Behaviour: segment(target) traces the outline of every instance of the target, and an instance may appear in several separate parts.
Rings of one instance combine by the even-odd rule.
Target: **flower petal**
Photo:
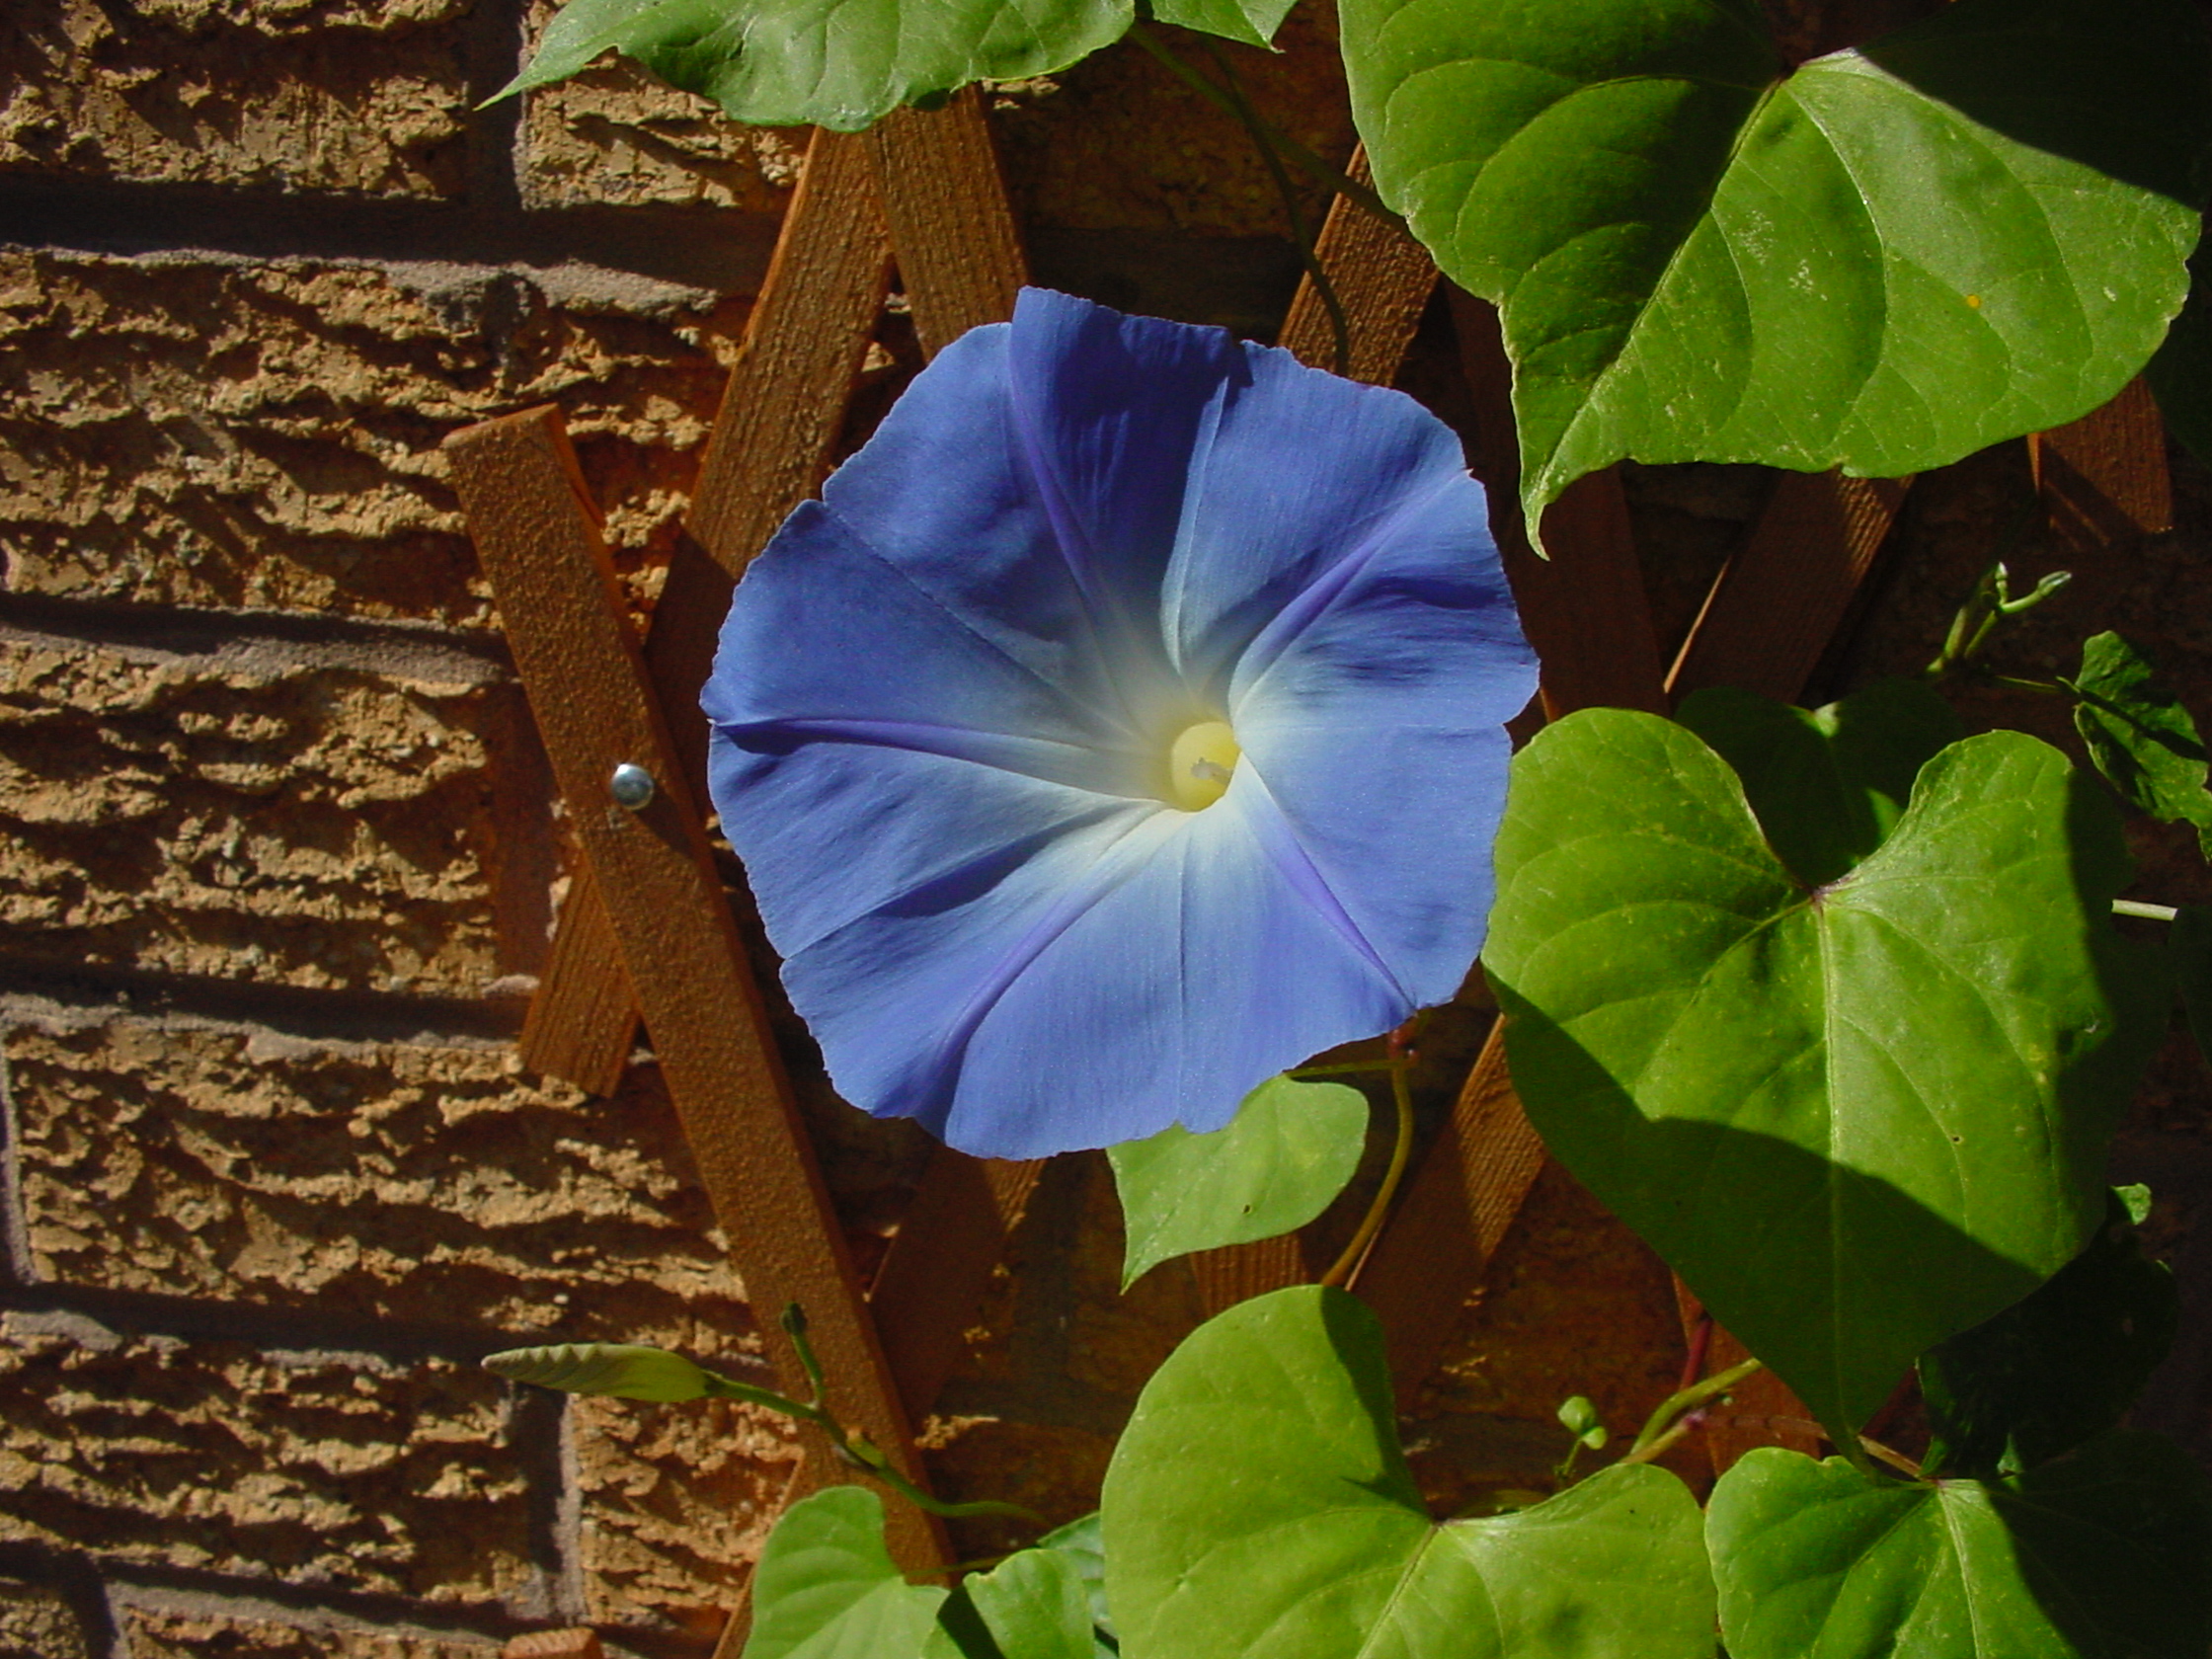
[[[1232,720],[1245,757],[1343,909],[1419,1004],[1439,1002],[1454,994],[1479,946],[1492,893],[1489,850],[1503,807],[1509,744],[1502,726],[1535,691],[1536,668],[1486,537],[1479,485],[1462,479],[1408,513],[1279,612],[1247,650],[1232,675]]]
[[[1162,624],[1180,670],[1195,683],[1217,683],[1272,619],[1358,556],[1396,520],[1439,511],[1430,502],[1440,492],[1474,490],[1476,514],[1468,520],[1445,505],[1442,513],[1467,533],[1470,558],[1495,562],[1478,489],[1466,478],[1459,438],[1412,399],[1394,390],[1364,385],[1307,367],[1286,352],[1246,346],[1247,383],[1230,387],[1192,463],[1192,483],[1162,592]]]
[[[1250,1087],[1320,1050],[1396,1024],[1412,1010],[1372,962],[1297,892],[1233,790],[1203,814],[1166,811],[1097,823],[964,870],[928,893],[859,919],[786,962],[785,978],[795,1005],[821,1038],[839,1091],[881,1113],[914,1116],[956,1147],[984,1156],[1021,1157],[1146,1137],[1180,1120],[1197,1132],[1223,1128]]]

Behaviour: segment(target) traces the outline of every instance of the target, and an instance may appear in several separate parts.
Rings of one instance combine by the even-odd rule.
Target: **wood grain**
[[[1783,702],[1795,701],[1861,588],[1906,497],[1911,479],[1859,479],[1834,473],[1783,473],[1743,546],[1725,565],[1667,676],[1670,700],[1705,686],[1732,685]]]
[[[924,1478],[827,1192],[788,1089],[694,801],[631,630],[597,525],[585,500],[557,410],[533,410],[468,428],[446,439],[453,478],[564,801],[608,914],[668,1087],[782,1386],[803,1391],[804,1381],[775,1316],[789,1303],[804,1306],[829,1375],[831,1409],[886,1450],[914,1479]],[[910,1570],[944,1562],[939,1533],[908,1505],[889,1506],[891,1548]],[[659,785],[651,804],[632,814],[609,804],[606,779],[621,761],[645,765]],[[820,1443],[808,1446],[809,1464],[828,1461]]]
[[[705,801],[706,728],[697,703],[735,582],[792,509],[816,491],[828,473],[850,395],[891,280],[890,245],[866,145],[860,137],[818,131],[710,434],[699,478],[644,646],[647,669],[694,798]],[[520,1054],[526,1066],[600,1094],[612,1092],[638,1025],[611,925],[594,888],[579,881],[563,907],[547,968],[525,1025]]]
[[[1027,264],[978,89],[971,85],[934,112],[903,108],[888,116],[866,134],[890,225],[908,302],[923,352],[931,356],[972,327],[1011,318],[1018,289],[1027,281]]]
[[[1439,277],[1428,252],[1398,225],[1384,221],[1340,194],[1333,200],[1314,250],[1345,312],[1350,353],[1345,372],[1354,379],[1384,386],[1393,384]],[[1335,369],[1335,336],[1320,290],[1309,276],[1302,279],[1276,343],[1312,367]],[[1356,149],[1346,171],[1362,185],[1373,182],[1364,146]]]
[[[941,1146],[933,1154],[908,1214],[879,1266],[869,1297],[886,1356],[909,1414],[917,1422],[931,1409],[957,1362],[984,1290],[1027,1205],[1043,1168],[1043,1160],[979,1159]]]
[[[2173,507],[2164,425],[2148,386],[2138,377],[2108,403],[2072,424],[2038,434],[2030,440],[2030,452],[2050,528],[2061,560],[2129,548],[2144,537],[2173,528]]]

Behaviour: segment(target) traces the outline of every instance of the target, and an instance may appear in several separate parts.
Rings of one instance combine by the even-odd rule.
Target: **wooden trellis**
[[[704,831],[706,730],[697,700],[735,581],[790,509],[820,486],[896,268],[925,354],[973,326],[1009,317],[1026,269],[980,102],[972,91],[934,113],[900,112],[863,136],[817,133],[718,416],[649,637],[635,639],[558,413],[540,408],[469,428],[448,439],[453,475],[583,855],[520,1044],[527,1066],[610,1094],[643,1019],[780,1378],[795,1386],[798,1369],[770,1315],[787,1301],[804,1304],[831,1377],[834,1407],[923,1482],[908,1429],[932,1405],[1041,1167],[936,1152],[907,1220],[870,1285],[857,1278],[776,1055]],[[1662,663],[1619,478],[1610,470],[1578,482],[1546,514],[1547,564],[1533,557],[1518,519],[1508,369],[1492,308],[1455,291],[1450,300],[1479,423],[1474,454],[1528,632],[1540,655],[1546,715],[1598,704],[1664,712],[1687,691],[1721,682],[1794,699],[1854,604],[1906,495],[1907,482],[1788,474],[1715,584],[1673,664]],[[1544,1154],[1513,1095],[1496,1030],[1369,1259],[1358,1288],[1382,1315],[1402,1396],[1419,1386],[1541,1168]],[[2167,525],[2163,434],[2139,387],[2082,424],[2041,437],[2036,453],[2055,523],[2083,552]],[[1393,380],[1439,279],[1425,251],[1340,198],[1318,246],[1350,320],[1351,371],[1379,384]],[[1193,1264],[1207,1310],[1314,1275],[1295,1236],[1206,1253]],[[1718,1463],[1760,1441],[1806,1444],[1802,1409],[1768,1378],[1709,1436]],[[1317,365],[1333,356],[1327,315],[1309,281],[1292,304],[1280,343]],[[910,1571],[946,1563],[942,1534],[908,1505],[891,1505],[892,1549]],[[615,805],[608,782],[619,764],[645,767],[657,789],[640,811]],[[819,1440],[809,1441],[789,1497],[844,1476]],[[746,1621],[738,1618],[723,1644],[734,1655]]]

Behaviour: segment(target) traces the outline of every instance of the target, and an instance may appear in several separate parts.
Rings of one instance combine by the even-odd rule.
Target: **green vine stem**
[[[1350,321],[1323,266],[1283,161],[1284,150],[1294,142],[1259,117],[1225,59],[1208,41],[1205,48],[1222,80],[1219,85],[1180,59],[1147,24],[1138,21],[1130,32],[1139,44],[1188,85],[1238,120],[1250,133],[1280,197],[1304,270],[1322,302],[1330,322],[1335,373],[1350,375]],[[1331,189],[1348,189],[1353,183],[1329,171]]]
[[[1652,1413],[1627,1454],[1620,1461],[1623,1463],[1652,1462],[1698,1425],[1692,1415],[1699,1407],[1723,1395],[1764,1367],[1758,1359],[1748,1360],[1670,1394]]]
[[[1409,1081],[1410,1058],[1405,1047],[1406,1026],[1390,1034],[1388,1066],[1395,1112],[1395,1134],[1391,1157],[1381,1184],[1353,1236],[1319,1282],[1323,1286],[1348,1287],[1358,1271],[1387,1216],[1410,1159],[1414,1130],[1414,1120]]]

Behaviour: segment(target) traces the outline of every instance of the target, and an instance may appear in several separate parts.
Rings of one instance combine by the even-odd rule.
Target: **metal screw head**
[[[646,768],[631,762],[622,762],[614,768],[609,780],[609,791],[613,800],[620,806],[634,812],[644,809],[654,798],[656,787],[653,777]]]

